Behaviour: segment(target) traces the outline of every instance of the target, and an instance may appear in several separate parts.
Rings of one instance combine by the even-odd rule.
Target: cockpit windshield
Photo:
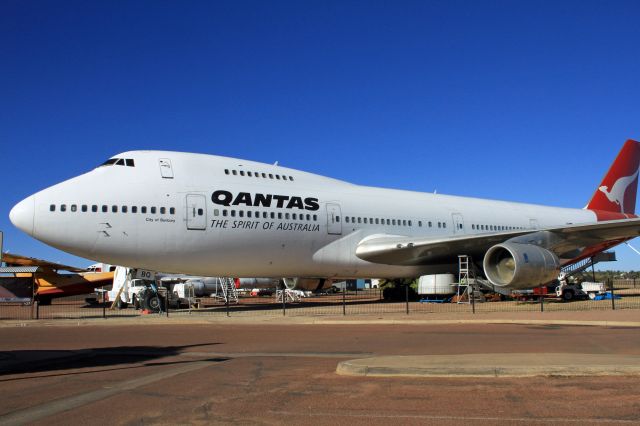
[[[135,167],[135,164],[133,159],[111,158],[106,161],[99,166],[99,167],[116,165],[120,166]]]

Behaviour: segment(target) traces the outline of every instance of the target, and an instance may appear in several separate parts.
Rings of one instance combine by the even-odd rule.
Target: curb
[[[640,375],[640,355],[559,354],[549,353],[518,353],[514,354],[477,354],[455,355],[397,356],[372,357],[339,362],[336,371],[338,375],[368,377],[446,377],[450,378],[461,377],[512,377],[559,376],[563,377],[584,376],[621,376]]]

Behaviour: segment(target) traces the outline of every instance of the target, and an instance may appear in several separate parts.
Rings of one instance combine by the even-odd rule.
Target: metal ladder
[[[471,257],[467,255],[459,255],[459,276],[457,290],[457,304],[467,304],[471,303],[471,295],[470,287],[474,285],[475,281],[475,271],[474,271]]]
[[[223,298],[224,301],[229,304],[234,303],[238,304],[238,297],[237,290],[235,286],[235,283],[233,279],[228,277],[218,277],[219,283],[222,290]]]

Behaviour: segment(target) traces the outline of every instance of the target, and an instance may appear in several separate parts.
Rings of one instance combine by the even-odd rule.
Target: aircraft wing
[[[565,264],[578,257],[584,248],[605,244],[612,246],[640,235],[640,218],[635,218],[574,225],[537,230],[511,231],[470,235],[458,235],[450,237],[407,237],[379,234],[370,236],[360,241],[356,249],[356,256],[369,262],[397,265],[416,265],[446,263],[456,263],[458,254],[472,256],[477,259],[483,257],[487,250],[496,244],[508,242],[537,245],[555,253]]]
[[[74,267],[44,260],[19,255],[10,253],[2,253],[2,261],[6,263],[9,266],[38,266],[44,269],[48,269],[57,271],[59,270],[63,270],[71,272],[86,272],[86,269]]]

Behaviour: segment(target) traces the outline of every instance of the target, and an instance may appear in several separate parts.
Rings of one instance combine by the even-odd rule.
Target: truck
[[[125,309],[130,305],[138,309],[145,309],[152,312],[162,311],[167,306],[175,309],[184,306],[189,306],[194,303],[196,298],[211,297],[230,302],[237,303],[236,283],[229,278],[215,277],[197,277],[174,275],[165,275],[146,270],[129,268],[118,266],[115,270],[112,289],[105,294],[105,299],[112,302],[113,306],[119,309]]]
[[[563,301],[570,301],[578,299],[589,299],[594,300],[596,296],[606,294],[605,283],[595,282],[569,283],[565,281],[560,281],[560,284],[555,289],[556,296],[562,298]]]

